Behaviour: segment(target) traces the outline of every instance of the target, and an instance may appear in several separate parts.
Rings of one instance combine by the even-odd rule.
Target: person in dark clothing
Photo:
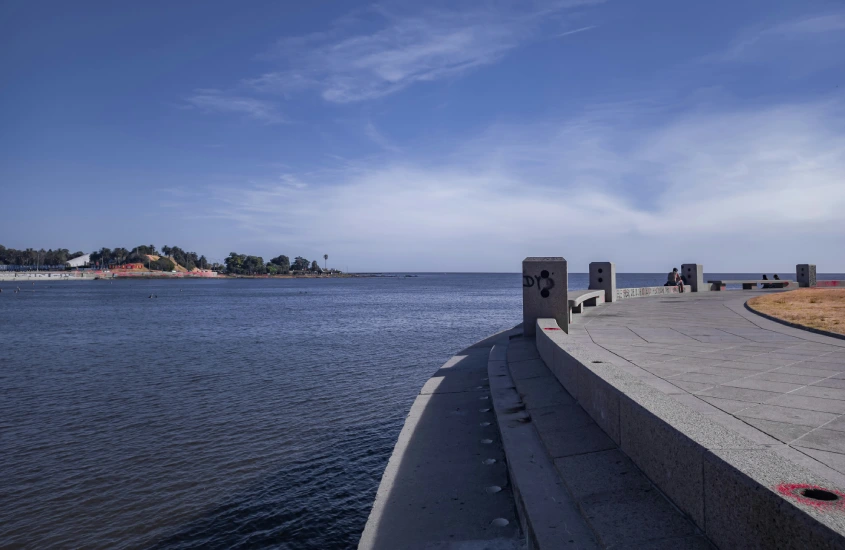
[[[673,271],[669,273],[667,277],[667,281],[664,286],[677,286],[680,292],[684,292],[684,282],[681,276],[678,271],[678,268],[673,268]]]
[[[767,283],[765,283],[761,285],[763,289],[772,288],[771,284]],[[768,278],[766,274],[763,274],[762,277],[763,280],[768,280]]]

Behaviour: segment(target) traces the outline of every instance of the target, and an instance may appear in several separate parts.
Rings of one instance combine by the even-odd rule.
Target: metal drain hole
[[[603,363],[603,361],[590,361],[593,363]]]
[[[823,489],[811,488],[807,488],[799,490],[800,495],[810,499],[822,501],[834,501],[839,500],[840,497],[834,493],[827,491]]]

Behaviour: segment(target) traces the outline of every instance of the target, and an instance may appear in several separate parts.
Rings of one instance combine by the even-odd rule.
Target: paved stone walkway
[[[604,349],[609,360],[675,398],[759,443],[770,445],[777,452],[841,485],[845,483],[845,341],[791,328],[765,319],[745,309],[744,302],[761,291],[726,291],[631,299],[587,309],[584,315],[576,315],[569,334],[591,341]]]

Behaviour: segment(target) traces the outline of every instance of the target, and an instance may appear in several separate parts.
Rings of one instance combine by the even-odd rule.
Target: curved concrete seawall
[[[457,354],[430,379],[415,402],[384,475],[374,507],[361,540],[361,548],[782,548],[845,548],[845,341],[770,321],[745,308],[749,297],[778,290],[707,292],[701,265],[684,264],[683,271],[696,281],[697,292],[678,293],[678,287],[616,289],[613,263],[591,263],[591,290],[568,292],[565,259],[529,258],[523,269],[525,320],[534,324],[493,336]],[[814,280],[815,266],[798,265],[798,280],[809,287]]]
[[[587,313],[566,335],[553,320],[538,319],[536,342],[541,357],[568,391],[629,458],[720,548],[845,548],[845,432],[839,431],[840,419],[845,422],[845,360],[845,342],[773,323],[744,309],[744,301],[758,293],[739,291],[731,293],[686,294],[669,298],[608,305]]]
[[[505,550],[515,550],[520,547],[520,535],[513,495],[509,486],[504,454],[499,436],[491,403],[487,369],[490,352],[496,342],[506,341],[514,331],[507,331],[487,338],[461,351],[444,364],[425,384],[412,406],[384,473],[369,517],[358,547],[362,549],[445,549],[449,548]]]

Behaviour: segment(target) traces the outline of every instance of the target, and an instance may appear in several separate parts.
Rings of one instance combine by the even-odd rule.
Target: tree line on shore
[[[38,266],[58,266],[63,265],[70,260],[84,255],[84,252],[80,251],[71,253],[68,249],[54,249],[44,250],[43,248],[39,250],[28,248],[24,250],[18,250],[0,245],[0,265],[31,266],[34,268]]]
[[[223,264],[208,261],[205,256],[184,250],[177,246],[163,246],[160,253],[153,244],[136,246],[130,250],[120,247],[112,249],[105,247],[90,253],[90,264],[101,267],[139,263],[153,270],[168,271],[176,269],[176,264],[188,270],[199,269],[208,269],[234,275],[271,275],[296,273],[323,273],[324,269],[320,267],[317,261],[312,261],[300,256],[295,257],[292,263],[287,255],[280,255],[265,262],[262,257],[231,252]],[[0,265],[30,266],[34,268],[38,266],[60,266],[70,260],[85,255],[80,251],[72,253],[67,249],[36,250],[31,248],[20,250],[0,246]],[[324,255],[325,261],[329,257]],[[158,255],[158,259],[151,258]]]
[[[271,275],[296,273],[323,273],[324,269],[320,267],[316,260],[310,262],[304,257],[296,256],[292,264],[288,256],[282,255],[276,257],[265,263],[262,257],[240,254],[233,252],[225,259],[225,272],[230,274],[247,275]],[[336,270],[328,270],[332,273]],[[326,261],[328,256],[324,255]]]

